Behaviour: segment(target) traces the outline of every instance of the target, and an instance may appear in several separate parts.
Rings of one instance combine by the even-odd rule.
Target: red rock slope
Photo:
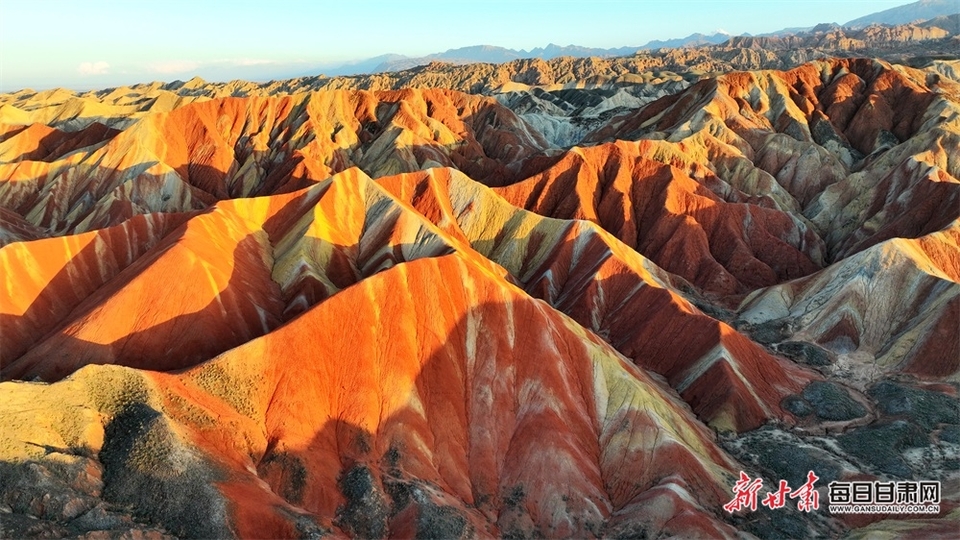
[[[814,376],[771,356],[725,324],[706,316],[670,288],[684,285],[591,223],[550,219],[514,208],[489,189],[450,169],[383,178],[378,186],[355,168],[307,189],[286,195],[226,201],[172,229],[161,229],[137,251],[130,248],[139,230],[131,227],[110,228],[70,237],[0,247],[0,265],[8,271],[36,267],[33,287],[9,288],[1,298],[11,307],[4,320],[15,332],[5,337],[4,378],[56,380],[89,363],[112,363],[141,368],[167,370],[191,366],[270,331],[305,310],[373,274],[406,261],[458,251],[486,265],[497,263],[532,295],[544,299],[608,341],[637,364],[665,376],[705,421],[717,428],[741,431],[787,415],[778,406],[783,397],[798,390]],[[118,262],[99,266],[94,281],[86,282],[90,267],[112,249]],[[60,250],[68,259],[44,260],[43,253]],[[66,238],[79,240],[85,247],[65,245]],[[436,196],[429,199],[410,195],[426,192]]]
[[[909,373],[927,377],[956,380],[960,371],[960,343],[956,333],[960,309],[960,224],[955,222],[950,228],[915,239],[894,239],[874,246],[809,277],[759,291],[747,299],[741,309],[742,320],[751,324],[775,324],[790,328],[786,333],[794,340],[814,342],[840,355],[836,369],[855,371],[857,379],[864,379],[866,372],[888,371]]]
[[[477,252],[505,267],[527,292],[567,314],[584,327],[596,333],[639,366],[664,376],[702,419],[716,429],[740,431],[756,427],[768,419],[787,416],[778,407],[784,396],[794,392],[816,376],[774,357],[725,324],[706,315],[674,291],[689,288],[682,280],[670,275],[591,222],[550,219],[515,208],[494,193],[454,170],[437,169],[427,172],[382,178],[377,182],[407,201],[437,224],[466,239]]]
[[[621,141],[592,147],[572,150],[544,171],[498,191],[505,199],[516,205],[544,215],[564,219],[584,219],[593,221],[669,271],[681,276],[707,291],[722,294],[740,293],[811,273],[821,267],[824,247],[818,235],[805,222],[779,210],[758,205],[747,196],[734,192],[725,199],[710,190],[707,183],[720,181],[708,170],[701,170],[702,177],[697,179],[677,167],[649,158],[659,150],[654,143]]]
[[[725,489],[734,467],[679,400],[579,325],[460,255],[451,255],[398,265],[338,294],[277,330],[180,375],[137,372],[118,368],[88,367],[69,380],[47,387],[5,383],[5,408],[26,398],[42,406],[53,392],[78,405],[87,419],[67,429],[43,414],[32,416],[33,432],[49,425],[43,438],[4,431],[3,449],[29,450],[30,444],[81,445],[100,455],[113,498],[138,505],[172,484],[169,468],[190,478],[217,478],[193,501],[196,506],[218,505],[224,510],[216,522],[192,523],[184,506],[143,507],[146,513],[179,535],[224,530],[247,537],[298,536],[306,525],[368,537],[398,534],[535,534],[578,537],[627,532],[636,527],[678,535],[734,536],[734,530],[707,511],[726,498]],[[22,413],[15,409],[3,414],[17,423]],[[122,380],[126,394],[110,394]],[[150,455],[152,462],[137,462],[137,455]]]
[[[616,119],[586,138],[587,143],[618,139],[667,139],[659,161],[673,165],[679,155],[717,175],[706,185],[721,197],[749,195],[804,222],[826,242],[825,262],[833,262],[893,237],[915,237],[941,230],[959,216],[960,188],[956,149],[960,143],[960,113],[958,83],[936,74],[864,59],[834,60],[808,64],[786,72],[770,71],[727,74],[703,81],[686,90]]]

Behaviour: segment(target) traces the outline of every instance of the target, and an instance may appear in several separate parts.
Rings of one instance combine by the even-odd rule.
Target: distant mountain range
[[[333,76],[400,71],[436,61],[458,64],[475,63],[503,63],[525,58],[540,58],[546,60],[567,56],[580,58],[591,57],[615,57],[635,54],[638,50],[664,48],[671,48],[721,43],[732,37],[725,33],[717,33],[710,35],[696,33],[686,37],[662,41],[652,41],[642,46],[611,48],[596,48],[573,45],[562,46],[554,44],[529,50],[520,50],[488,45],[480,45],[451,49],[444,52],[421,57],[410,57],[393,54],[384,55],[354,63],[346,64],[325,72],[326,75]]]
[[[914,3],[893,8],[861,17],[848,22],[843,26],[854,28],[862,28],[874,24],[896,25],[922,20],[932,19],[937,17],[960,13],[960,3],[956,0],[920,0]]]
[[[665,48],[699,47],[720,44],[734,37],[753,37],[749,34],[733,35],[720,31],[711,34],[695,33],[685,37],[665,40],[654,40],[642,45],[606,49],[572,45],[562,46],[554,44],[529,50],[519,50],[489,45],[480,45],[458,48],[421,57],[412,57],[396,54],[388,54],[328,68],[320,68],[326,76],[343,76],[401,71],[437,61],[455,64],[482,63],[503,63],[525,58],[537,58],[548,60],[564,56],[577,58],[594,57],[615,57],[633,55],[638,51]],[[954,14],[960,12],[960,3],[956,0],[921,0],[914,3],[870,14],[848,22],[842,26],[857,29],[874,24],[896,25]],[[826,23],[810,27],[793,27],[759,35],[763,37],[780,37],[824,30],[831,27],[840,27],[835,23]]]
[[[137,92],[148,91],[148,86],[176,92],[180,97],[209,98],[274,95],[280,93],[305,93],[326,90],[398,90],[404,88],[444,88],[472,94],[497,95],[537,88],[538,92],[575,88],[591,88],[614,92],[619,88],[649,88],[634,96],[621,95],[613,108],[673,93],[708,74],[734,71],[787,70],[804,63],[830,57],[870,58],[917,67],[925,67],[935,60],[948,62],[939,67],[947,77],[954,78],[960,67],[960,14],[934,18],[925,22],[891,26],[871,26],[860,29],[845,28],[835,24],[820,24],[807,31],[789,35],[735,36],[718,45],[647,50],[605,59],[560,56],[548,59],[521,58],[501,63],[484,62],[468,64],[438,61],[398,71],[347,76],[310,75],[262,82],[237,81],[207,83],[200,79],[134,86]],[[580,132],[582,125],[551,132],[559,141]],[[576,102],[561,110],[595,107],[598,103]],[[128,89],[116,89],[118,95],[126,95]],[[552,102],[544,110],[553,110],[556,104]],[[517,107],[530,107],[528,102]]]
[[[725,32],[719,31],[712,34],[695,33],[683,38],[664,40],[654,40],[640,46],[612,48],[596,48],[573,45],[562,46],[554,44],[529,50],[520,50],[488,45],[467,46],[421,57],[410,57],[394,54],[383,55],[353,63],[346,64],[324,71],[327,76],[339,76],[400,71],[436,61],[458,64],[477,63],[503,63],[525,58],[537,58],[548,60],[560,57],[584,58],[589,57],[617,57],[635,54],[639,50],[650,50],[662,48],[696,47],[723,43],[733,36]]]

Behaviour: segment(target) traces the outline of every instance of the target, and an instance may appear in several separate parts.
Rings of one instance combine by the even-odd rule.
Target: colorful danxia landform
[[[594,59],[590,73],[572,59],[475,66],[434,65],[367,79],[307,79],[270,83],[161,83],[86,93],[27,90],[0,96],[0,528],[9,537],[156,538],[265,538],[668,537],[694,538],[873,537],[955,538],[960,526],[960,62],[944,58],[908,64],[837,56],[810,61],[801,54],[789,69],[685,73],[623,68],[631,59]],[[900,514],[830,511],[841,486],[929,486],[937,486],[937,511]],[[794,46],[788,38],[742,38],[724,48],[781,58]],[[950,31],[922,24],[913,40],[950,40]],[[836,31],[825,33],[818,47],[856,48]],[[855,39],[883,41],[903,34],[868,29]],[[656,53],[680,62],[697,48]]]

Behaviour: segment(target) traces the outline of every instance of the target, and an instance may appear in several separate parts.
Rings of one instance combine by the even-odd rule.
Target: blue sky
[[[86,0],[0,0],[0,93],[27,87],[41,89],[62,86],[81,90],[141,82],[184,80],[196,75],[212,81],[239,78],[262,80],[321,72],[324,67],[388,53],[420,56],[453,48],[484,44],[525,50],[553,43],[600,47],[637,46],[652,40],[682,37],[695,32],[710,33],[720,29],[733,34],[770,32],[787,27],[811,26],[823,22],[841,23],[874,12],[905,4],[911,0],[570,0],[512,1],[502,0],[401,2],[298,0],[278,2],[235,0],[154,1]]]

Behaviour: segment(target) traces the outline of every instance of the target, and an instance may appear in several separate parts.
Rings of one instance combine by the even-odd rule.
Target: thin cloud
[[[96,62],[83,62],[79,64],[77,71],[83,76],[102,75],[108,74],[110,65],[104,61],[98,61]]]
[[[270,60],[258,59],[244,58],[239,59],[235,59],[228,61],[236,66],[252,66],[268,64],[275,64],[279,62]]]
[[[185,73],[194,71],[201,66],[201,63],[195,61],[183,60],[172,60],[168,61],[165,61],[153,63],[148,66],[151,72],[165,75]]]
[[[255,58],[238,58],[234,59],[219,59],[207,61],[181,60],[168,60],[152,63],[147,65],[148,70],[155,74],[166,75],[176,75],[188,73],[195,73],[199,70],[204,69],[222,69],[232,67],[247,67],[273,65],[278,64],[275,61]]]

